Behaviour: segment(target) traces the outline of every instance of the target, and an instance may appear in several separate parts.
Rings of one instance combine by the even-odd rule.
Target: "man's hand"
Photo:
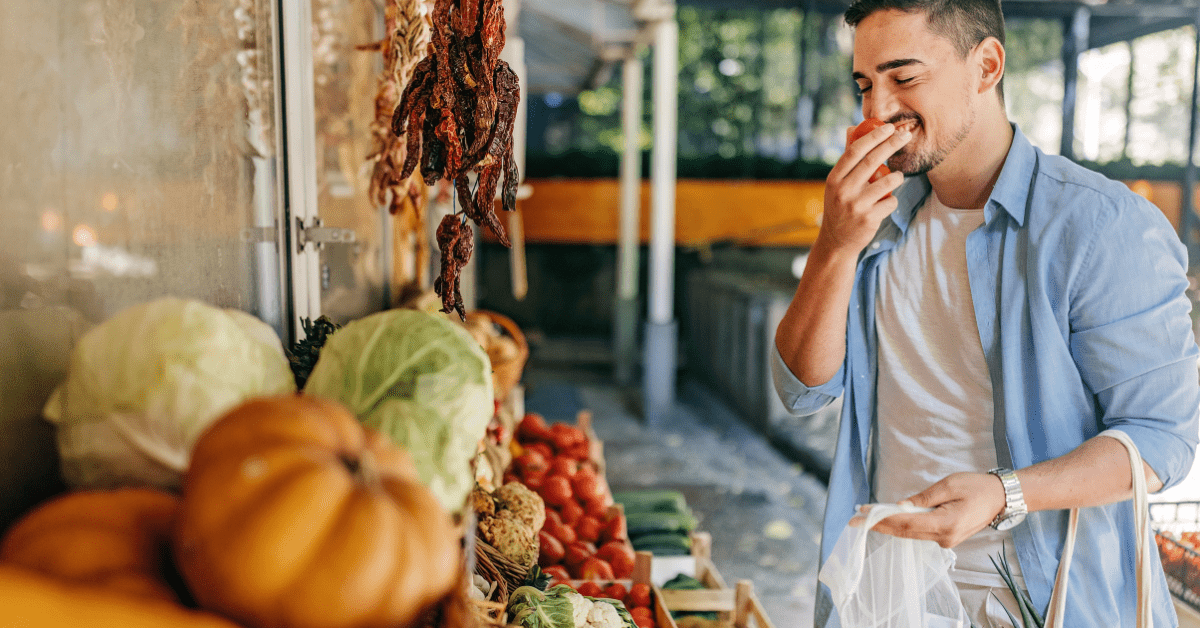
[[[989,525],[1005,506],[1004,490],[1001,481],[995,475],[979,473],[956,473],[945,478],[924,491],[906,500],[915,505],[935,509],[927,513],[894,515],[879,522],[872,530],[899,537],[934,541],[944,548],[952,548]],[[851,520],[850,526],[862,525],[864,518],[860,513]]]
[[[837,249],[850,250],[855,256],[870,243],[883,219],[897,208],[898,201],[889,194],[903,183],[903,173],[894,172],[870,184],[870,178],[887,159],[911,140],[911,132],[904,130],[897,133],[893,124],[886,124],[870,132],[848,146],[846,151],[834,166],[827,178],[824,196],[824,211],[818,239],[821,244]]]

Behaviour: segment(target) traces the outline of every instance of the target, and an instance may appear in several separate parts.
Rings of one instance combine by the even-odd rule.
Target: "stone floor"
[[[714,564],[729,583],[749,578],[773,623],[780,628],[811,627],[821,521],[826,495],[824,483],[743,422],[704,387],[686,379],[681,382],[677,407],[670,419],[651,429],[642,422],[634,394],[615,385],[610,376],[611,368],[601,363],[585,364],[537,360],[536,351],[524,377],[526,410],[543,414],[550,421],[574,421],[579,410],[590,410],[597,435],[603,440],[608,479],[613,489],[666,488],[681,490],[699,520],[699,528],[712,534]]]

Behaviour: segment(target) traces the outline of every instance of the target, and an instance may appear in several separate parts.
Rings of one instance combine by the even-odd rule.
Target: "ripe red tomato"
[[[627,606],[632,614],[634,608],[641,607],[649,607],[651,603],[651,590],[649,586],[643,583],[635,583],[630,589],[629,594],[625,601]]]
[[[581,595],[588,597],[602,597],[603,593],[602,589],[598,583],[593,581],[583,582],[577,589],[577,592]]]
[[[613,582],[604,589],[603,593],[606,598],[618,600],[623,602],[628,593],[627,589],[624,584],[617,582]]]
[[[879,127],[883,126],[885,122],[872,118],[867,118],[852,130],[848,139],[848,144],[852,143]],[[887,175],[892,171],[885,165],[880,165],[870,178],[868,183],[872,183]]]

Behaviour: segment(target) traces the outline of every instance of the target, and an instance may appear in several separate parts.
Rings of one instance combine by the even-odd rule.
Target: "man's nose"
[[[865,118],[873,118],[886,121],[899,111],[893,92],[880,86],[873,86],[864,97],[863,104],[863,113]]]

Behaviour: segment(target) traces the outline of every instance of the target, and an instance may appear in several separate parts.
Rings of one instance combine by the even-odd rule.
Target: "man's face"
[[[960,145],[974,124],[975,114],[968,60],[961,57],[949,40],[930,31],[924,14],[887,10],[875,12],[860,22],[856,28],[853,62],[853,76],[863,96],[863,116],[894,123],[898,129],[909,128],[914,139],[887,161],[889,168],[911,175],[926,173],[937,166]]]

